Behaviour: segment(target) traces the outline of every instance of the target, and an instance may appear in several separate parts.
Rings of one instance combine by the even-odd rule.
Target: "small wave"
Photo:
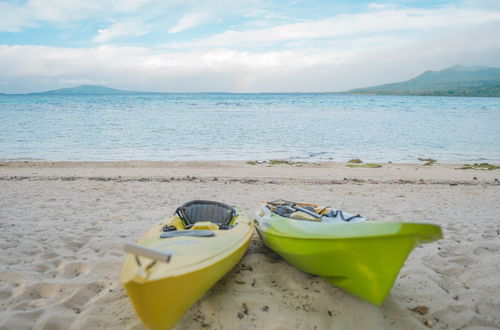
[[[215,105],[219,105],[232,106],[242,107],[243,105],[242,103],[236,102],[237,103],[231,102],[216,102]]]

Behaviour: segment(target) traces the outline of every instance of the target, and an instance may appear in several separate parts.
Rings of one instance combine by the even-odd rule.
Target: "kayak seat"
[[[195,230],[215,230],[219,229],[219,226],[216,224],[212,222],[208,221],[198,221],[200,222],[196,222],[190,229]]]
[[[184,204],[177,208],[176,213],[183,222],[186,228],[191,228],[198,222],[211,222],[220,226],[229,226],[230,223],[233,217],[236,216],[236,212],[233,207],[224,203],[214,201],[200,200],[194,200]]]

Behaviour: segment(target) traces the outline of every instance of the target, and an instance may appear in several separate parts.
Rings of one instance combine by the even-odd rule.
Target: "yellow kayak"
[[[218,202],[196,200],[186,203],[178,208],[175,215],[162,221],[156,225],[135,244],[127,244],[124,249],[128,253],[121,275],[121,281],[138,315],[146,326],[152,329],[169,329],[175,326],[195,301],[200,298],[241,259],[246,251],[253,232],[253,223],[244,212],[237,208]]]

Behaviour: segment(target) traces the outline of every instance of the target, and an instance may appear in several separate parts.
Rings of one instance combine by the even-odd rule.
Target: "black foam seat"
[[[188,202],[177,208],[176,213],[184,223],[185,226],[189,226],[195,224],[196,222],[207,221],[220,225],[228,225],[236,214],[236,212],[233,207],[224,203],[214,201],[200,200],[195,200]]]

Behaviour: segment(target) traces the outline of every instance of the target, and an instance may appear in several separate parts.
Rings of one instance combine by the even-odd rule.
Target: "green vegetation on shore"
[[[354,163],[350,163],[345,166],[352,168],[381,168],[382,166],[382,165],[374,163],[360,163],[358,164]]]
[[[246,163],[250,165],[267,164],[268,166],[281,165],[291,165],[300,166],[308,164],[312,164],[311,163],[305,162],[296,161],[284,160],[276,159],[272,159],[268,161],[247,161]]]
[[[346,165],[347,167],[354,168],[378,168],[382,167],[382,165],[374,163],[363,163],[363,161],[357,158],[356,158],[349,160]]]
[[[422,165],[427,166],[432,166],[435,162],[436,164],[436,160],[435,160],[431,158],[416,158],[420,161],[426,162]]]
[[[493,170],[500,169],[500,166],[490,164],[486,163],[474,163],[473,165],[467,164],[465,164],[461,167],[457,169],[467,170],[469,169],[478,170]]]

